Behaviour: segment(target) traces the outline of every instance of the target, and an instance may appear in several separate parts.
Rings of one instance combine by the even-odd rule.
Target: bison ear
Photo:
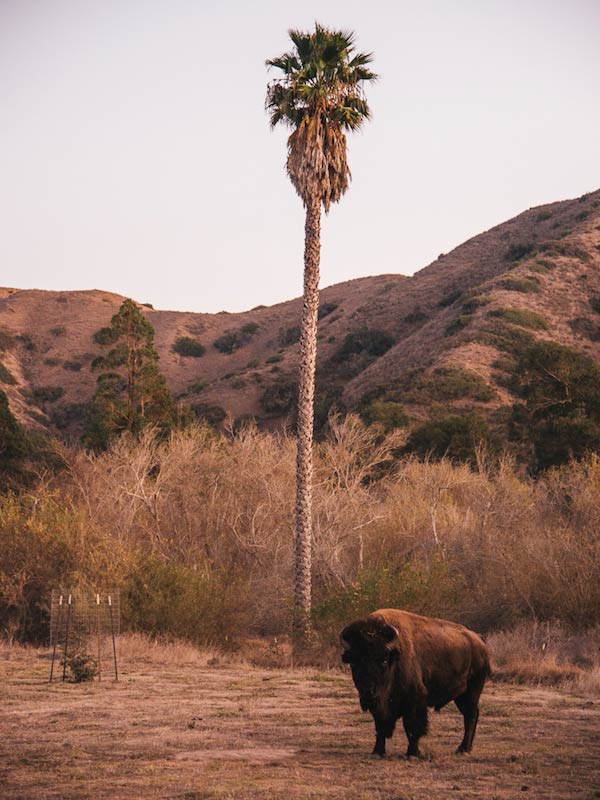
[[[391,643],[395,639],[399,637],[399,633],[398,629],[394,626],[390,624],[386,624],[383,628],[381,633],[383,638],[386,643]]]

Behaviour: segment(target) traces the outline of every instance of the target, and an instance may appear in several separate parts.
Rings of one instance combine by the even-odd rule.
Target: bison
[[[478,703],[485,681],[491,674],[489,653],[482,639],[475,633],[459,624],[395,609],[381,609],[348,625],[339,635],[344,649],[342,661],[350,665],[362,710],[371,712],[374,718],[376,738],[373,753],[385,757],[386,739],[392,738],[397,720],[401,717],[408,740],[407,757],[420,756],[419,740],[428,731],[428,706],[438,711],[453,700],[464,717],[464,737],[456,752],[467,753],[471,751],[479,714]]]

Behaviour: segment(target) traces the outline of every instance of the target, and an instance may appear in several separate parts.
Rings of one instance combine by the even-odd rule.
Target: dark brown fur
[[[347,626],[340,635],[344,646],[343,661],[351,666],[353,679],[359,694],[361,708],[372,713],[375,722],[376,740],[373,752],[383,757],[385,753],[385,741],[392,736],[398,719],[402,718],[408,741],[407,756],[419,756],[419,739],[428,732],[428,706],[438,710],[453,700],[464,717],[464,737],[456,752],[465,753],[471,751],[479,714],[478,703],[485,681],[491,673],[489,655],[485,644],[477,634],[458,624],[394,609],[381,609]]]

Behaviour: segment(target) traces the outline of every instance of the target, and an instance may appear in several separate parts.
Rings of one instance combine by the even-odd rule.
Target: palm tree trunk
[[[297,655],[306,645],[311,635],[312,496],[314,399],[319,293],[320,240],[320,228],[321,214],[320,201],[316,199],[309,202],[306,208],[304,267],[304,295],[300,342],[299,385],[297,431],[297,484],[296,507],[295,570],[294,637],[294,650]]]

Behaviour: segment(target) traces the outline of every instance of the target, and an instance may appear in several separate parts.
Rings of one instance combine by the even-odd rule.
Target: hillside
[[[530,209],[457,247],[411,277],[384,275],[345,282],[322,290],[317,397],[317,416],[322,419],[333,402],[340,408],[364,408],[369,399],[380,397],[401,402],[412,418],[426,417],[433,403],[449,409],[477,409],[492,417],[515,401],[507,386],[506,373],[512,369],[510,344],[527,336],[556,341],[600,361],[600,190],[578,198]],[[292,409],[301,300],[297,299],[270,307],[259,307],[243,313],[209,314],[142,309],[154,327],[161,368],[174,394],[195,406],[199,414],[217,420],[227,412],[235,418],[253,416],[269,427],[280,422]],[[96,377],[90,369],[91,360],[106,350],[94,340],[94,334],[108,323],[124,298],[99,290],[62,292],[0,288],[0,380],[17,418],[29,425],[43,425],[78,434],[87,404],[94,392]],[[181,356],[173,348],[178,337],[191,337],[206,348],[202,357]]]

